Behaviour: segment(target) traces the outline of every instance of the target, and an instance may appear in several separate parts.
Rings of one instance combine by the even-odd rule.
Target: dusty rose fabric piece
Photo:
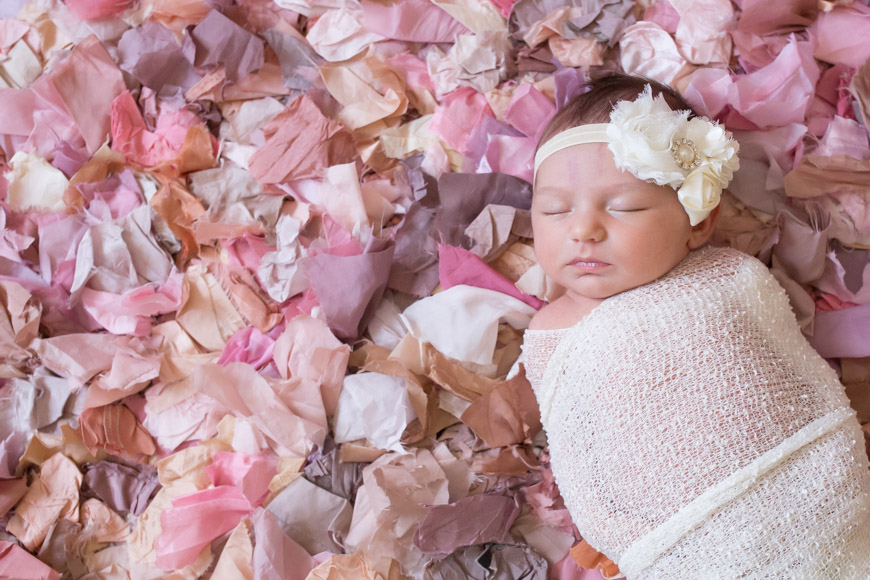
[[[510,527],[520,511],[520,505],[510,497],[499,495],[478,495],[465,498],[453,504],[431,507],[415,533],[414,544],[424,552],[442,555],[452,554],[459,546],[482,544],[503,541]],[[486,525],[480,524],[481,519]]]
[[[122,514],[127,513],[138,515],[145,509],[153,494],[160,486],[155,469],[149,466],[141,466],[133,467],[118,463],[106,461],[101,461],[89,467],[84,473],[83,482],[96,496],[114,510]]]
[[[7,578],[19,578],[23,580],[56,580],[60,579],[60,574],[43,563],[20,547],[4,540],[0,545],[0,574]]]

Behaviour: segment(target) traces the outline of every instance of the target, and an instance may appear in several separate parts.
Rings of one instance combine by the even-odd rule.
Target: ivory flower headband
[[[739,165],[737,154],[739,145],[723,127],[705,117],[688,118],[690,110],[673,111],[660,94],[654,98],[648,83],[635,101],[619,101],[610,115],[610,122],[577,126],[558,133],[539,148],[535,156],[534,166],[535,174],[545,159],[564,148],[584,143],[607,143],[618,168],[627,170],[639,179],[673,187],[693,226],[704,220],[719,203],[722,190],[728,185]]]

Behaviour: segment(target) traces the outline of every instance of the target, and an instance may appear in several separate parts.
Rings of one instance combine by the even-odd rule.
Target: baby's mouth
[[[585,271],[595,271],[603,269],[611,264],[592,258],[579,258],[570,262],[569,265],[575,268]]]

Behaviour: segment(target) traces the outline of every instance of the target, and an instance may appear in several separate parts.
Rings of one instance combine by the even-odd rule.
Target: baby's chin
[[[646,285],[657,279],[657,276],[648,280],[644,279],[621,283],[605,283],[601,280],[578,280],[566,287],[566,293],[572,294],[577,298],[591,300],[602,301],[612,297]]]

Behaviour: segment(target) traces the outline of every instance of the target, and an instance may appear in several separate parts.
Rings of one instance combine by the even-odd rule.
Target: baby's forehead
[[[596,183],[594,179],[586,182],[579,183],[575,180],[564,178],[549,180],[542,184],[536,182],[532,189],[534,197],[566,197],[587,194],[598,194],[608,196],[614,196],[635,193],[639,194],[648,193],[652,194],[663,189],[661,186],[631,177],[633,179],[612,183]]]

